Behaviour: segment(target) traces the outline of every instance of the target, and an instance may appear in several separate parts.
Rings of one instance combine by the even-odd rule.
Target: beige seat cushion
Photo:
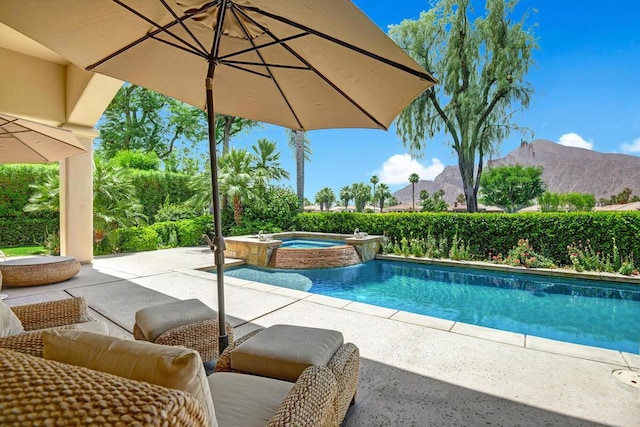
[[[24,328],[20,320],[7,304],[0,300],[0,337],[6,337],[19,334],[24,332]]]
[[[345,343],[341,332],[333,330],[295,326],[296,325],[273,325],[242,343],[232,351],[230,356],[232,369],[272,378],[276,378],[295,382],[302,372],[308,367],[314,365],[326,366],[334,354]]]
[[[218,317],[217,313],[198,299],[189,299],[148,307],[137,311],[135,315],[135,322],[140,328],[147,340],[154,342],[160,335],[169,330],[181,326]]]
[[[43,350],[44,358],[109,373],[126,378],[158,385],[188,392],[201,403],[212,426],[217,425],[212,399],[202,360],[196,351],[182,347],[160,345],[143,341],[137,341],[108,336],[82,331],[73,331],[56,330],[43,332]]]
[[[208,379],[219,425],[226,427],[232,426],[243,427],[264,427],[272,417],[277,409],[282,403],[295,383],[250,375],[222,372],[210,375]]]

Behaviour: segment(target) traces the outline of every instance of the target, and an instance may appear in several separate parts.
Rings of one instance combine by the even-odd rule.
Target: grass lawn
[[[40,255],[45,254],[45,250],[43,246],[28,246],[26,247],[14,247],[2,249],[1,250],[6,257],[24,256],[31,255]]]

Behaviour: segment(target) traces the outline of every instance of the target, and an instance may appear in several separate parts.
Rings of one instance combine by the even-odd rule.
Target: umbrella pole
[[[228,345],[228,336],[226,332],[226,319],[224,293],[224,251],[226,247],[222,234],[221,217],[221,211],[217,167],[217,161],[215,131],[215,118],[213,102],[213,73],[215,69],[215,65],[211,64],[206,81],[206,96],[209,137],[210,164],[213,207],[214,229],[213,249],[216,270],[217,282],[218,313],[219,333],[218,343],[219,355]]]

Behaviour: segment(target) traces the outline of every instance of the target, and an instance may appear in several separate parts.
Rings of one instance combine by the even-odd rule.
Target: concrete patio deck
[[[624,384],[611,375],[617,369],[640,371],[640,355],[575,345],[422,316],[273,286],[227,278],[225,292],[227,315],[238,337],[256,328],[282,323],[331,328],[342,331],[346,340],[355,343],[360,349],[362,361],[356,404],[349,410],[343,426],[412,426],[541,425],[576,426],[593,425],[640,426],[640,390]],[[93,265],[84,265],[77,276],[65,282],[44,286],[1,289],[10,296],[6,301],[10,306],[82,295],[88,300],[93,316],[107,321],[112,335],[132,338],[135,311],[141,308],[177,299],[198,298],[213,308],[217,307],[215,275],[199,270],[214,263],[208,247],[191,247],[95,258]]]

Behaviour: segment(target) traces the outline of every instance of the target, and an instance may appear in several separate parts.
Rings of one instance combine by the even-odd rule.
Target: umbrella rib
[[[243,71],[257,75],[263,77],[270,79],[274,78],[271,75],[258,72],[259,71],[252,70],[242,67],[236,65],[232,63],[228,63],[224,62],[219,65],[224,65]]]
[[[352,98],[348,95],[340,88],[322,73],[314,67],[305,59],[294,50],[286,44],[281,45],[294,56],[299,60],[308,66],[311,71],[312,71],[323,80],[344,98],[350,102],[354,106],[364,114],[372,121],[377,124],[381,128],[387,130],[387,127],[378,120],[369,112]]]
[[[237,6],[243,9],[258,13],[278,21],[310,33],[319,37],[337,44],[371,58],[384,63],[421,78],[435,84],[437,81],[429,74],[411,68],[403,64],[391,60],[336,38],[281,16],[273,14],[253,6]]]
[[[176,48],[203,58],[208,58],[208,53],[204,52],[196,51],[191,50],[180,45],[167,40],[161,39],[154,36],[150,36],[149,38],[168,45]]]
[[[241,13],[248,19],[268,34],[274,41],[278,41],[278,37],[273,34],[266,28],[252,18],[241,9],[238,9],[236,4],[232,4],[232,13],[248,39],[255,50],[256,54],[265,66],[267,72],[270,76],[285,103],[301,129],[303,128],[303,126],[293,107],[284,93],[279,83],[272,73],[270,69],[267,65],[260,51],[256,46],[253,40],[250,36],[246,28],[240,19],[238,18],[237,13]],[[283,43],[278,43],[282,46],[287,46]]]
[[[183,49],[190,53],[198,55],[201,53],[207,54],[206,50],[203,52],[199,52],[197,48],[185,40],[167,30],[182,21],[189,19],[194,15],[202,12],[212,6],[212,3],[219,3],[217,2],[207,3],[197,10],[183,16],[178,19],[163,26],[148,18],[136,10],[125,4],[119,0],[111,0],[138,17],[157,28],[157,30],[150,32],[145,35],[112,53],[93,64],[86,67],[86,71],[91,71],[104,63],[150,38],[157,40],[161,40],[154,37],[160,33],[165,33],[194,50],[192,52],[183,47]]]
[[[312,71],[355,107],[359,110],[380,128],[387,130],[387,127],[378,120],[375,117],[341,89],[294,50],[284,42],[279,44],[284,48],[293,56],[308,67],[308,69]],[[251,18],[242,8],[237,11],[241,13],[259,27],[274,40],[278,40],[277,36],[273,34],[270,30]],[[295,117],[295,112],[282,91],[276,79],[273,77],[274,82],[285,100]],[[264,61],[259,51],[255,52],[259,55],[260,59]],[[298,123],[303,127],[298,119]]]
[[[260,66],[276,68],[294,69],[299,70],[309,70],[309,67],[289,65],[276,64],[260,63],[245,61],[239,61],[227,60],[222,62],[220,62],[229,65],[247,65]]]
[[[187,28],[183,21],[179,19],[179,18],[170,6],[166,2],[165,0],[160,0],[165,7],[174,18],[180,25],[183,29],[200,48],[202,52],[206,52],[206,49],[197,37],[193,34],[191,30]],[[215,6],[218,4],[212,4],[209,6]],[[213,3],[219,3],[219,1]]]
[[[309,35],[309,33],[301,33],[296,35],[295,35],[284,38],[260,45],[254,45],[254,47],[245,49],[222,56],[218,57],[222,60],[231,57],[258,50],[275,45],[279,45],[285,42]]]

